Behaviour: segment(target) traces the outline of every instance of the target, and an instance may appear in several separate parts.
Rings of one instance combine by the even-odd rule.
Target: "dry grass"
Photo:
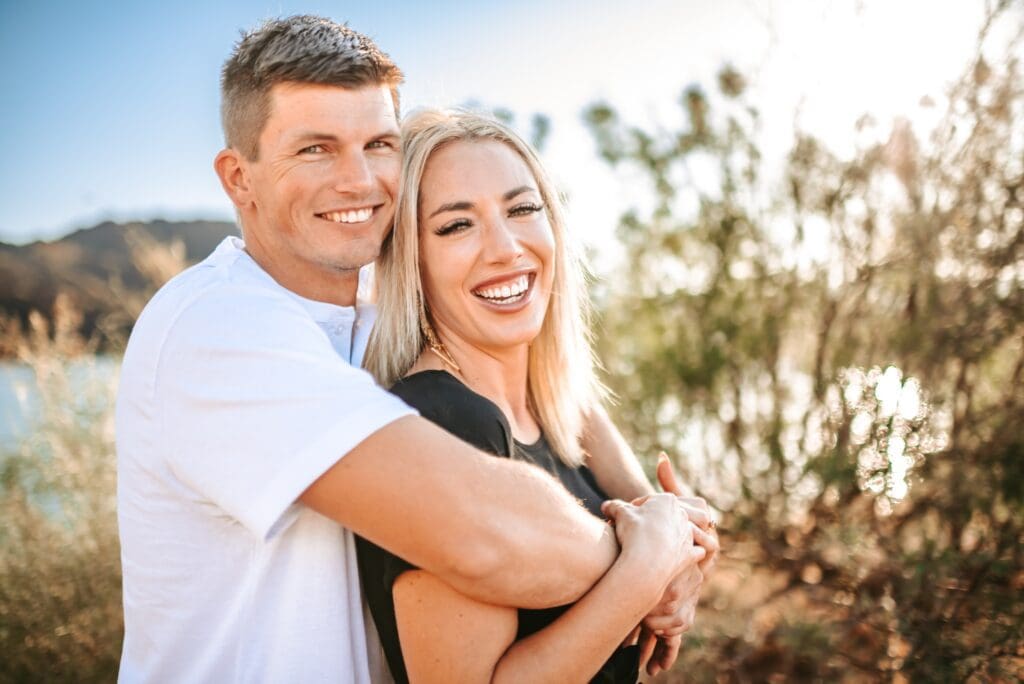
[[[186,266],[182,244],[161,245],[137,233],[129,236],[134,262],[151,281],[147,291],[114,293],[123,311],[98,322],[98,334],[88,340],[81,335],[82,316],[68,297],[59,295],[48,318],[34,311],[24,327],[15,319],[0,319],[0,358],[12,358],[30,368],[33,380],[23,393],[34,398],[30,434],[10,451],[0,453],[0,639],[0,682],[39,681],[104,682],[116,679],[123,633],[120,556],[116,516],[116,470],[113,417],[119,358],[95,355],[97,350],[124,347],[124,333],[155,289]]]
[[[0,663],[0,681],[109,681],[115,677],[122,635],[121,586],[115,507],[115,462],[113,440],[113,400],[116,387],[115,361],[86,354],[91,346],[76,333],[79,320],[65,300],[59,300],[52,325],[39,315],[32,315],[28,331],[6,320],[3,325],[5,344],[33,371],[33,387],[27,389],[39,400],[33,432],[13,451],[0,455],[0,515],[5,521],[0,536],[0,650],[5,654]]]

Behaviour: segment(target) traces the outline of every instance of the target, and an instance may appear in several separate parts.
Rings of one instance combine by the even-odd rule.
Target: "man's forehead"
[[[272,86],[270,93],[270,114],[268,123],[281,125],[290,133],[299,134],[313,130],[333,129],[335,133],[356,129],[374,129],[373,134],[398,133],[398,125],[390,89],[385,84],[351,87],[317,84],[285,82]]]

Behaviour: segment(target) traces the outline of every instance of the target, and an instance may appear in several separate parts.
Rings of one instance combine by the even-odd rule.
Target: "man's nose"
[[[343,194],[366,195],[373,189],[373,174],[365,154],[361,150],[339,155],[333,168],[335,189]]]

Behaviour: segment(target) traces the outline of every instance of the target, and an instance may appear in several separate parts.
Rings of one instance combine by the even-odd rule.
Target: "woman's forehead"
[[[454,141],[436,149],[426,164],[421,185],[421,195],[460,193],[469,195],[476,194],[502,194],[525,185],[536,190],[537,184],[529,167],[516,150],[506,143],[491,139]]]

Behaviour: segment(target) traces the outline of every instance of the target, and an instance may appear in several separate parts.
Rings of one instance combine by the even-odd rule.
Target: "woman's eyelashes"
[[[455,233],[473,226],[473,222],[469,219],[465,218],[459,218],[446,223],[434,231],[436,235],[443,236]],[[508,211],[508,216],[511,218],[527,216],[540,212],[544,209],[544,205],[532,202],[524,202],[511,207]]]
[[[523,216],[539,212],[545,208],[543,204],[528,202],[524,202],[516,205],[509,210],[509,216]]]
[[[440,236],[448,235],[472,226],[472,222],[467,219],[460,218],[449,222],[443,225],[436,230],[435,233]]]

